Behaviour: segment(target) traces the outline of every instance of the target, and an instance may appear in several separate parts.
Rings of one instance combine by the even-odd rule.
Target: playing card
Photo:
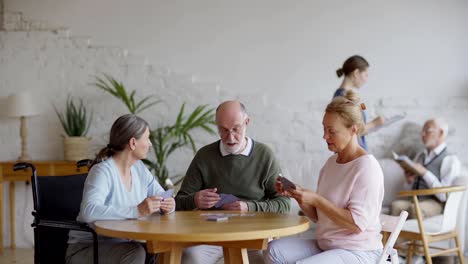
[[[208,221],[226,221],[230,218],[227,216],[210,216],[205,219]]]
[[[278,177],[281,182],[283,186],[283,189],[287,191],[291,189],[294,189],[295,191],[296,187],[295,184],[286,178],[281,176],[278,176]]]
[[[168,198],[173,197],[174,190],[172,189],[168,189],[168,190],[164,192],[157,195],[158,196],[162,197],[164,199]]]
[[[220,196],[220,200],[216,203],[214,207],[216,208],[220,208],[221,207],[225,204],[227,204],[240,200],[239,198],[231,194],[227,194],[221,193]]]

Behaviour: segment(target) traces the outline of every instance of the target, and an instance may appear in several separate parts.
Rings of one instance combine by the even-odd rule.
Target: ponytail
[[[360,101],[360,97],[358,93],[355,90],[351,89],[347,89],[343,97],[350,101],[351,101],[355,104],[358,104]]]
[[[337,77],[339,77],[343,76],[344,73],[342,68],[340,68],[336,70]]]
[[[93,161],[92,162],[89,168],[107,159],[113,155],[118,152],[109,144],[108,145],[100,150]]]

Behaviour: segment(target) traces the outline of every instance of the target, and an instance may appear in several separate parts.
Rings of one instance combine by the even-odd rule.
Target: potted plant
[[[167,167],[167,161],[170,155],[176,150],[183,147],[190,147],[195,154],[196,150],[195,143],[191,133],[196,129],[201,129],[211,134],[216,134],[212,127],[214,124],[214,109],[207,108],[207,105],[201,105],[197,107],[187,116],[185,114],[185,104],[183,104],[173,125],[160,125],[151,131],[150,138],[156,159],[155,161],[147,159],[143,161],[151,171],[153,171],[159,182],[165,188],[172,188],[184,178],[180,176],[170,176]],[[131,113],[136,114],[160,102],[159,100],[150,102],[152,96],[148,96],[139,101],[135,100],[135,90],[128,93],[124,85],[108,75],[104,75],[104,78],[96,77],[96,86],[112,95],[122,101]]]
[[[84,105],[82,98],[75,101],[70,96],[67,98],[65,111],[61,114],[54,105],[54,108],[56,113],[65,132],[63,141],[64,147],[64,160],[75,161],[87,158],[88,156],[89,142],[90,138],[86,137],[89,129],[92,118],[92,111],[90,114]]]

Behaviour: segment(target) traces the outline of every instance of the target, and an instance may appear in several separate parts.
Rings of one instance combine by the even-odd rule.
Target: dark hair
[[[113,124],[110,131],[109,142],[106,147],[100,150],[93,161],[90,167],[104,160],[118,152],[123,151],[131,138],[139,139],[143,135],[147,128],[149,128],[149,124],[143,119],[133,114],[127,114],[119,117]]]
[[[347,76],[353,72],[357,69],[360,71],[364,71],[365,70],[369,67],[369,63],[361,56],[357,55],[356,55],[349,57],[343,64],[343,66],[336,71],[337,76],[340,77],[344,75]]]
[[[348,90],[344,96],[338,96],[333,99],[327,106],[325,112],[328,113],[335,113],[339,115],[343,119],[345,127],[349,128],[353,125],[356,125],[358,129],[357,134],[362,135],[365,131],[365,125],[363,121],[362,114],[362,110],[366,109],[364,103],[360,103],[360,99],[358,94],[352,90]]]

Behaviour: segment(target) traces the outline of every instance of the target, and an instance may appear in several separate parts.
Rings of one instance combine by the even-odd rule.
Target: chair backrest
[[[462,199],[464,191],[458,191],[460,192],[455,192],[449,193],[444,207],[443,217],[441,231],[439,232],[443,233],[446,232],[453,231],[456,227],[458,212]]]
[[[408,212],[402,211],[399,216],[380,215],[380,220],[382,227],[382,231],[391,233],[384,247],[382,255],[377,263],[379,264],[386,263],[387,259],[389,256],[393,259],[398,258],[396,251],[393,247],[397,239],[400,232],[403,227],[408,216]]]
[[[36,206],[35,210],[39,219],[56,220],[75,220],[79,212],[83,191],[84,183],[88,174],[78,174],[80,175],[60,176],[39,176],[36,180],[32,180],[36,188],[37,193],[34,196]]]
[[[83,192],[84,184],[87,174],[78,174],[80,175],[62,176],[48,176],[32,177],[33,188],[36,192],[33,197],[35,203],[36,219],[39,222],[43,220],[68,221],[75,221],[79,211]],[[69,229],[63,229],[44,227],[41,226],[34,229],[35,256],[35,260],[39,263],[64,263],[67,246]]]
[[[457,231],[459,238],[460,242],[460,246],[463,252],[468,252],[468,245],[467,241],[468,235],[466,223],[468,218],[468,193],[466,190],[462,196],[459,209],[457,220]],[[464,186],[468,186],[468,168],[463,167],[460,174],[452,183],[453,185]]]

